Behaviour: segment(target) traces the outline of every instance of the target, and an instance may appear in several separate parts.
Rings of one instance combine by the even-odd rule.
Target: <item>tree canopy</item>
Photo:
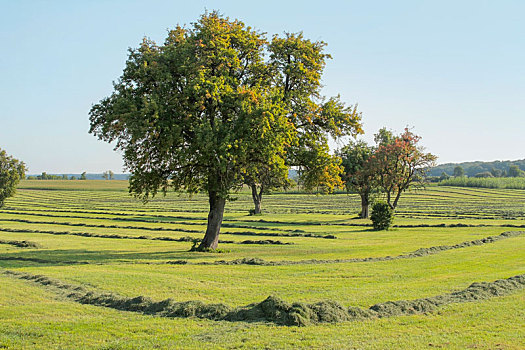
[[[356,193],[360,195],[362,208],[360,215],[361,218],[368,218],[369,214],[369,210],[370,196],[377,186],[375,181],[376,175],[372,166],[371,158],[375,151],[375,148],[362,141],[350,142],[350,143],[337,152],[337,156],[341,157],[344,170],[342,177],[346,187],[347,191]]]
[[[25,177],[26,168],[24,163],[8,155],[5,150],[0,149],[0,208],[3,207],[5,200],[10,197],[14,195],[16,191],[16,187],[21,179]]]
[[[387,203],[392,210],[396,208],[402,193],[411,187],[421,184],[424,177],[429,168],[435,164],[437,158],[434,154],[424,152],[424,148],[419,145],[421,137],[414,134],[406,127],[404,131],[400,136],[394,136],[389,142],[379,142],[377,149],[371,159],[373,169],[376,175],[376,181],[379,187],[385,195]]]
[[[376,145],[372,147],[363,141],[351,142],[336,153],[341,158],[344,169],[342,177],[348,191],[360,194],[362,207],[360,217],[367,218],[369,210],[370,196],[373,192],[382,192],[386,198],[386,203],[392,210],[396,208],[402,193],[411,187],[421,184],[427,171],[434,163],[437,157],[429,153],[425,153],[423,148],[419,145],[420,137],[414,134],[406,128],[402,134],[397,135],[385,128],[381,128],[374,138]]]
[[[508,171],[508,176],[511,177],[523,177],[525,173],[524,171],[520,169],[517,165],[510,165]]]
[[[461,177],[465,175],[465,171],[464,171],[463,167],[462,167],[458,165],[458,166],[455,167],[453,172],[453,176],[457,177]]]
[[[324,43],[307,40],[300,34],[286,34],[283,38],[275,36],[269,41],[264,34],[244,25],[241,21],[227,19],[216,12],[203,14],[198,21],[188,28],[179,26],[169,31],[164,44],[160,45],[145,38],[139,48],[130,50],[123,74],[114,85],[114,92],[93,106],[90,111],[91,133],[108,142],[116,141],[116,148],[122,150],[125,166],[131,172],[130,192],[145,200],[161,191],[165,193],[170,188],[179,191],[195,192],[202,191],[208,193],[210,206],[207,230],[199,249],[216,248],[225,204],[231,193],[241,187],[248,176],[260,182],[262,165],[282,180],[287,174],[288,166],[303,166],[308,160],[326,173],[331,166],[319,154],[327,158],[327,135],[337,136],[360,132],[360,115],[354,107],[346,107],[338,97],[326,99],[320,95],[320,78],[328,55],[323,53]]]

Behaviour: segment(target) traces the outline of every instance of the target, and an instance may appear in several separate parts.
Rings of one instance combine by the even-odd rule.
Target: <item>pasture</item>
[[[360,203],[356,195],[314,195],[297,193],[277,193],[263,197],[263,216],[248,216],[252,203],[249,192],[238,193],[236,200],[227,203],[218,252],[189,252],[194,240],[204,236],[208,206],[206,195],[189,196],[170,193],[144,204],[128,195],[126,181],[24,181],[0,213],[0,349],[167,349],[186,348],[233,349],[316,348],[351,349],[444,348],[519,349],[525,346],[525,231],[525,190],[443,187],[432,186],[422,191],[405,193],[396,212],[395,227],[388,231],[372,231],[370,221],[356,218]]]

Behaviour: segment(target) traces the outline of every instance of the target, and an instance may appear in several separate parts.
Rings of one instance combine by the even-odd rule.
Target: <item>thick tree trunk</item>
[[[251,187],[252,193],[252,197],[254,204],[254,214],[261,214],[262,191],[262,187],[260,192],[257,191],[257,186],[254,184],[252,184]]]
[[[369,198],[368,194],[361,194],[361,201],[362,209],[360,214],[360,218],[368,218],[369,216]]]
[[[211,249],[216,249],[218,245],[218,241],[222,222],[226,199],[218,196],[216,192],[210,192],[209,197],[210,211],[209,211],[207,227],[206,233],[203,239],[198,248],[198,250]]]

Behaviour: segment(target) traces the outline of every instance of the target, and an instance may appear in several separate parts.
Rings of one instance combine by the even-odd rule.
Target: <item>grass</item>
[[[516,349],[525,347],[525,289],[507,295],[471,303],[446,305],[426,314],[294,327],[276,325],[271,322],[212,321],[194,318],[165,318],[77,303],[53,288],[1,274],[5,270],[44,276],[99,292],[110,292],[126,297],[146,296],[157,302],[168,297],[178,301],[196,300],[206,303],[223,303],[233,308],[261,302],[271,294],[289,303],[332,300],[344,306],[367,308],[377,303],[425,298],[465,289],[473,282],[492,281],[525,273],[525,236],[511,237],[491,243],[443,251],[432,255],[387,261],[303,263],[279,266],[230,265],[194,265],[247,258],[281,261],[326,260],[394,256],[433,246],[453,245],[510,231],[523,230],[525,190],[446,187],[433,187],[403,195],[394,223],[400,226],[389,231],[372,232],[369,221],[356,218],[360,202],[356,196],[343,194],[327,196],[276,193],[263,199],[263,216],[247,216],[252,201],[248,192],[238,193],[236,201],[228,203],[221,239],[231,241],[274,239],[294,245],[220,244],[223,254],[189,252],[192,243],[153,240],[157,237],[202,237],[206,222],[207,202],[203,195],[189,197],[171,193],[154,199],[145,205],[128,195],[125,181],[23,181],[16,196],[10,199],[0,211],[0,242],[32,242],[35,246],[0,245],[0,349],[85,349],[272,348],[393,348],[493,348]],[[188,261],[186,265],[168,263],[177,260]],[[315,238],[326,234],[333,235],[335,239]]]
[[[449,179],[441,181],[437,184],[440,186],[448,186],[471,187],[487,188],[504,189],[525,189],[525,178],[483,178],[461,177],[454,177]]]

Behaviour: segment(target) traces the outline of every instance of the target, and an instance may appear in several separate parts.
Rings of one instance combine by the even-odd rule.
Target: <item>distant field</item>
[[[394,229],[380,232],[373,231],[368,220],[356,219],[360,203],[356,195],[314,195],[294,193],[278,193],[263,197],[263,216],[247,216],[252,203],[248,192],[239,193],[236,200],[228,203],[219,246],[225,253],[190,253],[191,240],[202,237],[206,226],[207,198],[202,195],[189,196],[170,193],[144,204],[128,194],[126,181],[27,181],[22,182],[17,193],[0,211],[0,349],[124,349],[233,348],[410,349],[444,348],[525,349],[525,278],[469,287],[473,282],[491,282],[525,274],[525,198],[525,190],[448,187],[429,186],[426,190],[404,194],[398,209]],[[305,319],[304,326],[288,325]],[[154,303],[171,297],[173,301]]]
[[[488,188],[501,189],[518,189],[525,190],[525,178],[504,178],[486,178],[464,177],[455,177],[447,180],[444,180],[438,183],[438,185],[443,186],[470,187]]]

